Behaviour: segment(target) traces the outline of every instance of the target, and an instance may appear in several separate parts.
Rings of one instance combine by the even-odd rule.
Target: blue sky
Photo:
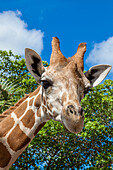
[[[76,51],[79,43],[83,42],[87,42],[87,51],[85,55],[85,70],[94,65],[99,64],[110,64],[113,66],[113,0],[80,0],[20,0],[0,0],[0,50],[6,50],[10,49],[16,54],[21,54],[24,58],[24,48],[27,47],[33,48],[35,50],[40,54],[43,60],[47,60],[48,62],[51,54],[51,43],[52,37],[57,36],[60,40],[60,44],[61,50],[65,57],[69,57],[73,55]],[[113,79],[113,68],[111,72],[107,78]]]

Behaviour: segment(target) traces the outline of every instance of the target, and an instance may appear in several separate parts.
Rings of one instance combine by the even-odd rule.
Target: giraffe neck
[[[44,125],[46,123],[47,119],[47,118],[43,111],[42,112],[41,99],[41,87],[40,87],[37,89],[18,107],[6,118],[0,123],[0,170],[2,169],[6,170],[10,168],[10,167],[15,161],[18,157],[25,149],[33,138]]]

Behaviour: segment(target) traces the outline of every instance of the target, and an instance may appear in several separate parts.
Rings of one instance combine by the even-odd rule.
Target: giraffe
[[[27,48],[25,50],[25,54],[26,64],[28,69],[33,76],[40,85],[36,90],[18,101],[18,103],[11,107],[0,115],[0,170],[8,170],[18,157],[25,149],[31,141],[48,120],[52,119],[58,121],[62,123],[66,129],[72,133],[79,133],[83,129],[84,119],[84,113],[81,107],[80,102],[87,92],[93,87],[97,86],[107,75],[111,69],[111,65],[97,65],[90,68],[87,72],[83,73],[84,67],[83,61],[84,55],[86,51],[86,43],[79,44],[76,54],[69,58],[65,58],[61,52],[59,39],[57,37],[53,37],[52,44],[52,51],[51,55],[50,64],[46,69],[43,67],[41,58],[34,50]]]

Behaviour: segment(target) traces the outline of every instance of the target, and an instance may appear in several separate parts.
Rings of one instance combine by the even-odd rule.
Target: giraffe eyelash
[[[47,80],[41,80],[41,84],[44,89],[46,89],[51,86],[52,86],[52,82],[51,82]]]

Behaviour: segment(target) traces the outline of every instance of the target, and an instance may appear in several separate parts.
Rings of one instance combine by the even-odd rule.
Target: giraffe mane
[[[1,114],[0,115],[0,123],[2,121],[7,117],[19,106],[20,106],[20,105],[25,99],[29,97],[31,93],[26,95],[21,99],[13,106],[12,106]]]

